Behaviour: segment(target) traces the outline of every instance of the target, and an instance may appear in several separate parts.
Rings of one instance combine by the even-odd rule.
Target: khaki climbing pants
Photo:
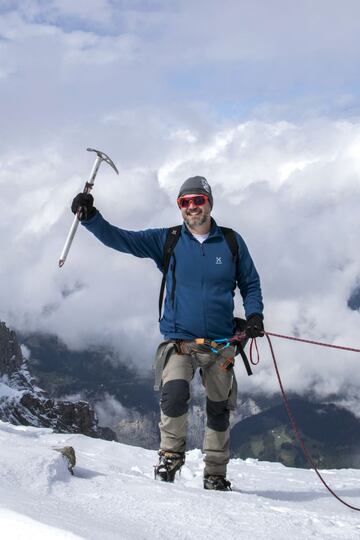
[[[207,419],[204,437],[203,448],[205,467],[204,474],[226,475],[226,468],[230,455],[229,446],[230,430],[229,426],[230,402],[230,395],[235,392],[233,368],[225,369],[234,357],[235,352],[233,345],[217,353],[209,352],[204,352],[192,341],[183,341],[175,343],[170,341],[160,344],[157,356],[158,362],[158,379],[161,373],[161,396],[160,402],[161,416],[159,425],[161,437],[160,449],[173,452],[184,452],[186,448],[187,416],[190,397],[190,385],[197,368],[201,368],[201,375],[206,394],[206,411]],[[231,395],[231,402],[237,396]]]

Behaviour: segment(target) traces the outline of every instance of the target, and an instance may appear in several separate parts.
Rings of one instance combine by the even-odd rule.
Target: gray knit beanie
[[[208,196],[211,207],[213,207],[213,200],[211,188],[205,177],[199,176],[195,176],[187,179],[182,185],[180,189],[178,197],[190,194],[202,194]]]

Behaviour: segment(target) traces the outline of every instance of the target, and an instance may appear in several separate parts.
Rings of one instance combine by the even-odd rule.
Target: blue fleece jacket
[[[262,297],[259,277],[244,240],[236,233],[239,250],[238,264],[234,262],[232,253],[220,229],[212,219],[212,227],[208,238],[202,244],[195,238],[184,223],[173,254],[166,280],[166,294],[163,317],[160,322],[160,330],[166,339],[191,339],[202,337],[213,339],[229,337],[233,335],[234,329],[233,315],[235,290],[238,285],[243,301],[246,318],[256,313],[262,314],[263,308]],[[109,224],[98,211],[94,217],[81,223],[104,244],[116,250],[139,257],[153,259],[159,269],[162,270],[164,248],[167,235],[167,228],[132,231],[125,230]],[[174,299],[171,299],[174,275],[176,283]]]

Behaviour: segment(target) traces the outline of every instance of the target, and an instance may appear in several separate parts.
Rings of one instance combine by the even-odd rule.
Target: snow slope
[[[282,465],[251,460],[232,460],[229,466],[229,478],[233,484],[233,493],[209,492],[202,489],[202,456],[199,450],[189,452],[180,478],[172,486],[153,480],[153,465],[157,460],[156,452],[78,435],[53,434],[51,430],[11,425],[0,421],[0,524],[1,538],[8,540],[77,539],[81,538],[101,540],[130,539],[172,539],[176,540],[205,539],[310,539],[360,539],[360,514],[341,505],[324,490],[313,471],[286,468]],[[360,507],[360,470],[324,471],[324,476],[335,490],[352,504]],[[64,458],[53,447],[71,445],[76,449],[77,463],[74,476],[70,475]]]

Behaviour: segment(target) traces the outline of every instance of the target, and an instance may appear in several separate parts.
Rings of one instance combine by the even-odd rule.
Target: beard
[[[190,214],[186,213],[184,217],[185,223],[190,227],[197,227],[202,225],[207,222],[209,218],[210,212],[208,212],[202,211],[201,213],[197,214]]]

